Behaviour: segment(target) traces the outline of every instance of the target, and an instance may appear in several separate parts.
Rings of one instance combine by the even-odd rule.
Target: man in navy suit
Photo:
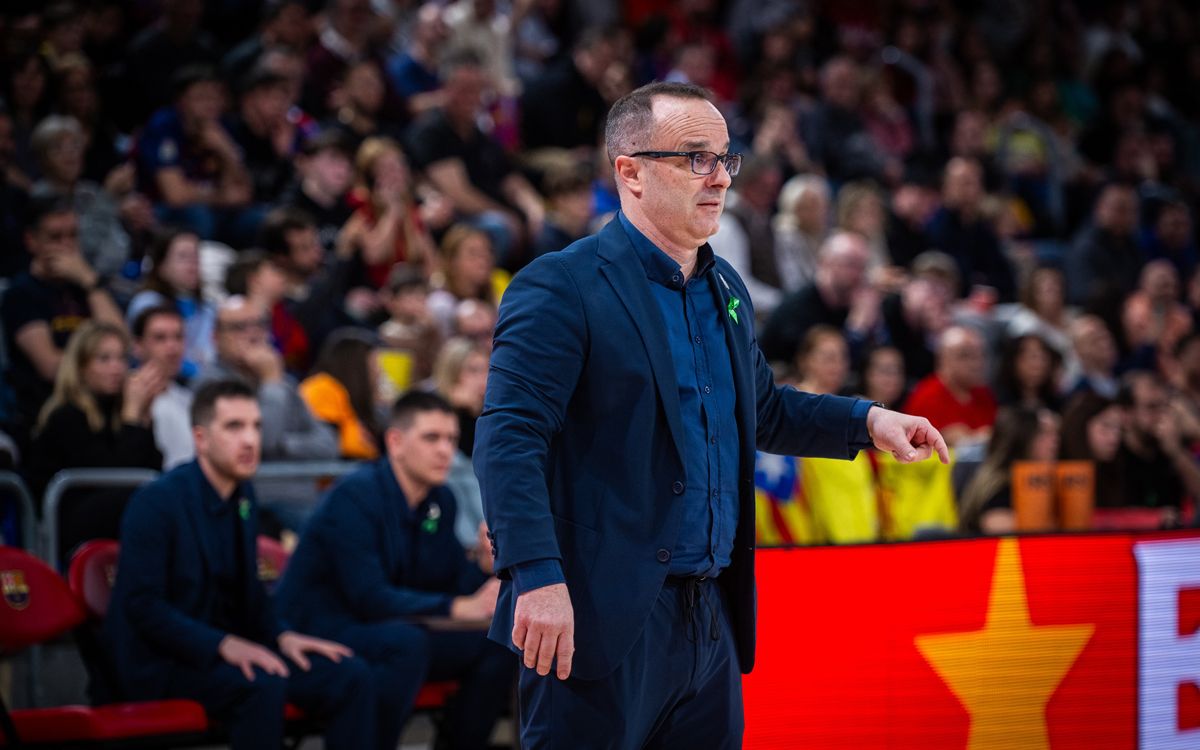
[[[201,702],[215,718],[228,722],[233,750],[259,750],[282,746],[285,701],[327,722],[326,747],[357,750],[375,745],[375,701],[369,666],[341,644],[295,633],[277,618],[256,573],[256,501],[249,481],[260,463],[261,417],[253,389],[238,380],[215,380],[198,389],[190,409],[197,457],[142,488],[132,499],[122,520],[119,572],[105,623],[120,684],[129,699],[189,698]]]
[[[740,748],[743,727],[740,676],[753,666],[755,620],[753,475],[755,448],[785,454],[847,458],[872,444],[906,461],[948,457],[943,439],[927,422],[864,401],[778,389],[755,341],[753,307],[741,278],[706,243],[717,230],[726,190],[740,165],[721,115],[698,86],[657,83],[638,89],[612,105],[605,134],[621,201],[620,215],[597,234],[535,260],[513,280],[502,301],[483,415],[478,421],[474,459],[502,586],[490,635],[524,656],[519,685],[523,748]]]
[[[490,555],[472,562],[455,535],[456,500],[444,483],[459,442],[458,419],[452,407],[437,394],[413,391],[396,401],[385,437],[387,455],[344,478],[330,492],[307,525],[277,593],[282,612],[297,628],[347,644],[371,664],[375,679],[381,749],[393,750],[419,689],[426,680],[458,680],[459,689],[448,705],[439,734],[439,748],[469,750],[486,747],[497,719],[509,704],[516,659],[511,653],[486,638],[480,625],[493,615],[498,588]]]

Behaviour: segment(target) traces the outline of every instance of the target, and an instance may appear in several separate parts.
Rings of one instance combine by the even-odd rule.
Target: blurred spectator
[[[1062,270],[1053,266],[1041,266],[1033,270],[1027,277],[1020,291],[1019,306],[1008,322],[1007,333],[1013,337],[1029,334],[1035,334],[1041,337],[1065,359],[1071,351],[1071,339],[1069,331],[1072,320],[1072,311],[1066,306],[1066,284]]]
[[[779,194],[777,212],[773,220],[775,255],[775,265],[779,278],[779,287],[785,292],[795,291],[812,279],[816,272],[818,252],[829,232],[830,214],[830,197],[827,182],[821,176],[802,174],[792,178],[784,184]]]
[[[459,450],[469,458],[473,453],[476,420],[482,412],[488,372],[488,358],[491,350],[477,342],[464,338],[454,338],[447,341],[441,350],[434,367],[433,381],[437,389],[451,404],[459,421]]]
[[[260,69],[249,72],[239,83],[239,95],[236,111],[226,116],[222,123],[240,152],[241,162],[251,181],[252,199],[259,214],[266,213],[262,207],[275,200],[292,181],[292,158],[296,152],[300,135],[296,126],[287,116],[292,105],[287,78],[280,74]]]
[[[29,269],[18,274],[4,293],[0,308],[8,357],[7,377],[15,398],[17,439],[22,440],[32,426],[44,402],[50,396],[68,339],[81,324],[90,319],[124,328],[119,308],[101,282],[99,274],[87,263],[80,250],[78,219],[70,202],[60,198],[47,198],[31,202],[24,238],[30,257]]]
[[[894,160],[903,161],[916,147],[916,134],[907,112],[895,97],[890,76],[885,72],[871,74],[866,83],[863,98],[862,116],[864,125],[879,152]]]
[[[393,86],[399,95],[404,98],[410,115],[414,117],[441,106],[443,102],[442,85],[438,70],[439,57],[449,33],[442,16],[444,7],[438,2],[424,2],[414,13],[411,35],[406,47],[388,60],[386,70]]]
[[[902,411],[926,417],[943,435],[950,446],[985,441],[990,436],[997,409],[995,397],[986,383],[987,355],[982,335],[976,329],[955,325],[943,332],[939,340],[935,372],[917,383],[904,405]]]
[[[544,180],[547,209],[541,232],[534,238],[530,252],[531,258],[562,249],[586,235],[592,218],[593,199],[590,179],[582,169],[561,167],[548,172]]]
[[[1137,289],[1125,299],[1122,310],[1122,325],[1126,346],[1133,351],[1134,362],[1144,358],[1148,367],[1157,367],[1157,356],[1170,356],[1178,343],[1193,327],[1192,315],[1188,308],[1180,302],[1181,294],[1180,282],[1174,266],[1167,260],[1152,260],[1143,267]]]
[[[166,389],[171,377],[157,364],[148,364],[132,375],[128,375],[128,339],[124,328],[101,322],[88,322],[79,327],[67,345],[55,382],[53,393],[42,409],[25,469],[34,497],[41,497],[53,476],[61,470],[79,467],[136,467],[161,470],[163,458],[155,444],[150,419],[151,402]],[[115,538],[128,491],[92,491],[66,505],[53,522],[59,525],[60,550],[68,555],[78,543],[91,538]]]
[[[836,202],[836,225],[839,230],[858,233],[866,239],[870,251],[869,270],[874,272],[892,264],[886,243],[885,222],[886,217],[880,192],[877,186],[868,180],[844,184],[838,192]]]
[[[73,204],[79,222],[81,250],[86,260],[102,277],[111,277],[121,272],[130,256],[131,244],[129,235],[122,225],[119,201],[133,191],[135,174],[131,164],[123,164],[110,173],[103,186],[81,178],[85,145],[83,130],[74,118],[54,115],[46,118],[36,127],[31,138],[31,147],[41,168],[42,178],[33,185],[32,195],[36,197],[60,196]]]
[[[1063,411],[1061,459],[1075,461],[1091,461],[1095,467],[1095,504],[1097,508],[1126,506],[1121,469],[1117,460],[1127,419],[1122,407],[1113,399],[1094,392],[1083,392],[1071,399]]]
[[[296,180],[280,200],[281,205],[302,210],[311,216],[316,223],[320,245],[331,253],[335,247],[338,235],[355,210],[346,200],[354,177],[352,161],[353,152],[351,142],[339,131],[325,131],[304,142],[295,158]]]
[[[1030,333],[1006,339],[1002,347],[996,392],[999,403],[1005,406],[1016,406],[1028,409],[1044,409],[1057,413],[1062,406],[1058,390],[1062,361],[1061,355],[1038,334]]]
[[[377,358],[377,340],[368,332],[358,329],[340,329],[329,336],[325,342],[309,377],[299,384],[299,393],[316,418],[337,429],[341,458],[357,460],[372,460],[379,457],[381,431],[378,411],[379,369]]]
[[[952,256],[958,264],[962,283],[959,295],[966,296],[977,286],[994,287],[1001,301],[1013,301],[1017,294],[1012,266],[1002,250],[996,233],[982,212],[984,193],[981,167],[976,160],[955,157],[946,166],[943,179],[942,206],[933,216],[927,228],[928,235],[932,246]]]
[[[1068,281],[1068,298],[1075,304],[1086,304],[1096,307],[1110,305],[1124,294],[1131,292],[1136,284],[1144,261],[1135,240],[1138,218],[1137,197],[1132,187],[1114,183],[1104,187],[1096,201],[1092,222],[1078,233],[1066,257],[1066,274]]]
[[[312,359],[312,350],[306,331],[293,314],[286,301],[287,279],[281,267],[269,254],[257,249],[243,252],[227,271],[226,288],[229,294],[244,297],[248,303],[261,309],[269,311],[270,327],[270,341],[282,356],[286,372],[300,377],[307,371]]]
[[[1158,375],[1150,372],[1139,371],[1126,374],[1118,400],[1127,408],[1129,416],[1118,456],[1125,505],[1155,508],[1162,510],[1161,522],[1165,526],[1175,525],[1185,495],[1200,498],[1200,468],[1184,445],[1179,414],[1173,409],[1166,385]]]
[[[399,137],[402,130],[388,118],[386,110],[387,84],[379,65],[374,58],[366,58],[348,65],[330,93],[331,119],[324,125],[328,129],[339,129],[355,143],[361,144],[363,139],[375,136]]]
[[[444,105],[427,113],[413,124],[407,134],[409,151],[416,165],[424,171],[429,180],[447,199],[457,214],[484,228],[491,234],[501,265],[514,260],[508,256],[519,246],[526,231],[533,237],[539,233],[545,215],[540,197],[528,182],[513,166],[509,157],[496,139],[480,129],[479,122],[483,112],[483,96],[489,80],[477,56],[465,52],[454,55],[443,62]],[[475,0],[461,0],[467,5]]]
[[[272,0],[262,4],[262,17],[259,29],[229,51],[221,61],[221,70],[227,80],[235,81],[240,80],[249,73],[267,50],[278,46],[304,52],[311,42],[314,30],[308,2],[304,0]]]
[[[14,163],[13,119],[2,101],[0,101],[0,278],[10,278],[29,265],[23,237],[30,184]]]
[[[917,179],[907,179],[892,192],[887,229],[887,245],[891,260],[897,266],[908,267],[914,259],[932,247],[926,229],[938,208],[940,201],[939,193],[934,187]]]
[[[820,71],[820,101],[802,124],[802,133],[813,159],[823,167],[825,172],[834,183],[866,178],[880,180],[889,175],[895,175],[898,170],[875,145],[860,115],[863,87],[862,70],[850,56],[837,56],[825,62]]]
[[[454,321],[454,331],[457,336],[469,338],[482,345],[490,351],[495,327],[497,320],[497,310],[496,306],[488,302],[472,299],[467,299],[459,302],[455,310]]]
[[[603,80],[612,65],[618,64],[613,28],[592,28],[583,32],[576,42],[571,54],[542,72],[531,81],[521,97],[521,135],[524,148],[560,147],[569,149],[594,147],[603,129],[605,116],[611,101],[605,98]]]
[[[344,227],[337,241],[340,254],[352,254],[362,265],[361,277],[356,284],[377,290],[383,287],[394,264],[404,262],[427,268],[432,267],[433,253],[432,241],[424,224],[413,194],[412,177],[400,147],[395,141],[385,138],[368,138],[359,149],[356,159],[361,204]]]
[[[134,318],[131,328],[133,339],[132,352],[140,368],[152,365],[167,377],[167,383],[164,389],[154,397],[150,407],[150,415],[156,444],[163,457],[163,469],[168,470],[193,459],[194,451],[189,414],[193,395],[179,375],[185,354],[185,322],[178,309],[173,305],[165,304],[147,308]]]
[[[30,142],[34,128],[49,114],[52,105],[50,72],[45,60],[38,53],[27,52],[8,58],[4,74],[2,97],[9,110],[12,120],[12,162],[8,169],[8,179],[28,191],[40,173]]]
[[[811,283],[786,296],[768,319],[759,338],[759,344],[765,357],[771,362],[792,360],[807,330],[818,323],[844,330],[853,351],[856,346],[870,338],[878,322],[879,310],[879,295],[866,284],[869,253],[867,243],[860,234],[842,231],[831,235],[820,248],[816,273]]]
[[[56,66],[61,114],[74,118],[81,128],[83,147],[83,179],[104,185],[116,169],[128,162],[130,139],[119,133],[97,87],[96,70],[88,59],[79,54],[72,54],[60,61]],[[113,190],[114,193],[129,192]]]
[[[413,267],[398,263],[392,270],[387,284],[382,292],[383,304],[390,317],[377,329],[383,346],[407,352],[411,359],[411,382],[419,382],[428,378],[433,372],[434,360],[441,346],[442,337],[429,311],[428,305],[429,285],[423,274]]]
[[[715,254],[729,262],[745,283],[754,301],[756,313],[767,316],[779,305],[782,295],[782,280],[777,267],[775,241],[771,223],[773,208],[780,189],[781,173],[775,162],[750,155],[744,158],[736,180],[726,195],[725,209],[719,220],[719,230],[709,241]]]
[[[899,291],[885,296],[881,305],[881,312],[884,338],[902,353],[906,369],[906,383],[911,385],[933,372],[935,359],[933,349],[934,344],[943,331],[950,325],[952,317],[951,305],[958,278],[957,266],[949,256],[935,251],[927,251],[913,261],[913,276]]]
[[[244,229],[236,226],[239,210],[249,204],[253,196],[253,184],[242,160],[240,149],[220,122],[223,105],[222,84],[214,68],[186,67],[173,76],[175,103],[156,112],[150,119],[140,137],[138,145],[139,181],[155,203],[155,211],[161,221],[190,229],[203,239],[227,238],[245,234]]]
[[[339,451],[336,433],[315,418],[297,392],[295,382],[285,372],[282,357],[271,345],[268,336],[270,317],[265,309],[243,297],[234,295],[221,304],[218,313],[215,338],[217,359],[201,376],[202,382],[231,378],[241,378],[255,389],[262,413],[262,451],[264,460],[319,460],[337,458]]]
[[[1147,260],[1163,259],[1172,263],[1181,279],[1190,278],[1200,262],[1200,258],[1193,233],[1193,222],[1192,213],[1186,201],[1173,200],[1160,207],[1152,227],[1143,232],[1141,239],[1142,250]]]
[[[209,65],[218,62],[217,42],[200,27],[204,10],[204,0],[163,0],[161,18],[138,34],[129,44],[127,66],[127,85],[137,94],[128,98],[134,109],[128,114],[133,118],[123,126],[141,123],[155,109],[168,103],[172,95],[178,96],[179,90],[171,78],[178,72],[192,65]]]
[[[347,69],[360,61],[371,59],[381,66],[384,57],[372,34],[377,15],[369,0],[327,0],[316,42],[308,51],[308,74],[305,80],[304,107],[308,111],[320,116],[333,109],[331,95],[338,82],[344,79]]]
[[[508,274],[495,268],[495,260],[489,237],[485,232],[465,225],[457,225],[444,235],[441,245],[441,270],[434,277],[434,291],[429,295],[428,306],[443,335],[448,336],[453,332],[456,308],[460,300],[474,299],[497,305],[508,280]]]
[[[141,289],[130,301],[126,314],[126,320],[130,325],[144,310],[164,304],[173,305],[183,317],[185,328],[185,353],[182,371],[169,374],[193,377],[215,357],[213,340],[216,312],[214,306],[202,297],[201,289],[199,241],[196,235],[188,231],[175,229],[165,229],[154,239],[147,257],[150,264]]]
[[[1118,357],[1118,349],[1115,339],[1105,323],[1099,316],[1084,315],[1072,322],[1070,329],[1073,350],[1068,366],[1070,375],[1065,379],[1065,392],[1072,395],[1084,392],[1095,393],[1109,399],[1116,398],[1119,387],[1115,374]]]
[[[272,211],[265,218],[259,234],[259,244],[266,252],[274,268],[282,273],[284,278],[284,296],[277,312],[273,309],[273,335],[292,343],[295,367],[304,371],[310,363],[310,357],[333,329],[355,322],[344,308],[347,292],[357,265],[357,260],[339,255],[332,257],[326,263],[319,239],[318,229],[310,215],[298,208],[284,207]],[[295,324],[301,326],[303,339],[291,327]]]
[[[972,477],[964,492],[961,503],[961,523],[964,531],[994,535],[1013,533],[1016,529],[1012,492],[1012,471],[1014,463],[1020,461],[1053,462],[1058,456],[1062,421],[1050,410],[1011,405],[999,411],[984,462]]]
[[[883,404],[890,408],[903,402],[907,390],[905,376],[905,365],[902,353],[894,346],[878,346],[867,351],[864,358],[859,390],[866,400]]]
[[[795,364],[800,377],[797,389],[811,393],[840,395],[845,390],[850,367],[848,347],[844,338],[838,329],[825,325],[816,325],[809,329],[804,338],[796,355]]]
[[[449,31],[448,48],[455,50],[472,50],[479,58],[481,67],[498,88],[502,96],[514,96],[520,93],[520,86],[515,76],[513,51],[514,33],[512,21],[505,8],[493,0],[457,0],[447,4],[443,17]],[[450,76],[443,72],[444,80]]]

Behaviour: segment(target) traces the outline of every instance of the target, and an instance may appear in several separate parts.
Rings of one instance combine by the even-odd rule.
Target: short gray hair
[[[71,136],[82,139],[84,135],[82,127],[78,120],[73,117],[58,115],[50,115],[41,120],[34,129],[30,137],[30,146],[39,162],[44,165],[51,149],[64,137]]]
[[[652,132],[653,122],[652,106],[655,97],[668,97],[680,99],[697,99],[712,102],[712,95],[708,90],[695,84],[674,82],[652,82],[633,91],[616,101],[608,112],[605,131],[606,149],[610,164],[614,164],[617,156],[629,154],[644,149],[646,137]]]

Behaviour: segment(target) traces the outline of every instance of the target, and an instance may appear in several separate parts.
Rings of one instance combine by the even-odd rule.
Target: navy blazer
[[[507,579],[511,566],[548,557],[561,560],[575,615],[574,676],[598,680],[616,668],[638,638],[666,576],[682,517],[680,498],[688,481],[681,458],[681,422],[677,383],[662,320],[642,265],[624,229],[615,219],[598,233],[532,262],[513,279],[502,300],[483,413],[478,422],[474,457],[500,576]],[[720,576],[730,606],[741,670],[749,673],[754,660],[755,598],[753,564],[755,533],[753,474],[756,448],[775,453],[848,459],[866,445],[852,445],[854,399],[806,394],[776,386],[753,333],[754,312],[745,285],[728,262],[718,258],[709,280],[731,352],[739,435],[739,518],[731,564]],[[510,579],[503,584],[490,636],[511,649],[515,594]]]
[[[199,669],[218,663],[218,645],[228,633],[205,621],[205,614],[213,611],[218,592],[210,571],[220,543],[208,530],[204,500],[205,492],[214,492],[195,461],[180,466],[139,489],[132,498],[122,518],[119,569],[105,624],[106,634],[113,647],[115,668],[124,692],[130,699],[152,699],[165,695],[173,664]],[[258,641],[273,648],[278,636],[286,628],[277,618],[258,576],[256,562],[257,506],[251,485],[244,483],[239,496],[250,502],[248,517],[243,521],[244,605]]]
[[[447,615],[454,596],[473,593],[488,577],[466,554],[454,532],[456,505],[453,495],[445,486],[433,487],[425,503],[436,503],[441,514],[432,532],[411,528],[426,516],[422,512],[412,521],[407,502],[386,456],[345,476],[333,487],[309,521],[275,595],[281,612],[299,630],[333,638],[346,625],[381,621],[409,616]]]

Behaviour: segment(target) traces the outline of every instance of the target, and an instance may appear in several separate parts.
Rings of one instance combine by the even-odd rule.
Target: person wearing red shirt
[[[977,442],[988,439],[995,420],[997,409],[995,397],[986,383],[986,359],[984,342],[980,333],[973,328],[954,326],[946,330],[940,338],[935,372],[918,382],[903,407],[904,412],[925,417],[940,431],[950,445],[966,442]]]

